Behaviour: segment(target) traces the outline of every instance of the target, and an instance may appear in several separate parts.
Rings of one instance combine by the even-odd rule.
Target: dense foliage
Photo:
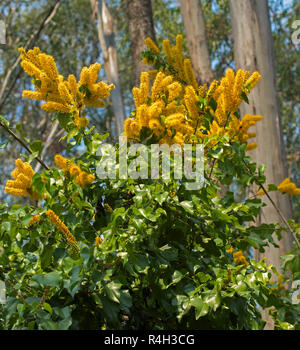
[[[21,49],[23,69],[33,77],[34,91],[25,91],[22,96],[45,101],[42,109],[55,113],[52,121],[57,119],[64,130],[69,152],[80,144],[82,151],[79,157],[71,159],[56,155],[55,160],[57,167],[34,174],[30,164],[42,151],[38,146],[31,155],[23,155],[24,161],[18,159],[11,179],[6,184],[6,192],[14,195],[31,197],[29,205],[0,205],[0,279],[4,280],[7,288],[7,300],[0,308],[0,328],[5,329],[263,329],[265,323],[261,317],[261,308],[269,308],[277,329],[299,329],[299,306],[295,302],[296,288],[289,287],[291,282],[299,280],[300,247],[283,256],[283,270],[290,272],[285,276],[279,274],[273,266],[252,259],[253,249],[264,251],[264,247],[275,244],[272,233],[279,237],[292,233],[278,223],[254,225],[255,220],[264,204],[259,195],[247,195],[248,187],[256,185],[264,191],[277,191],[298,194],[296,186],[287,179],[280,184],[264,185],[263,166],[254,164],[247,155],[247,147],[256,147],[256,143],[248,143],[248,138],[255,137],[247,129],[261,119],[257,116],[239,116],[238,104],[247,102],[247,96],[259,79],[259,73],[229,70],[220,82],[214,81],[210,87],[197,86],[188,60],[184,60],[182,53],[182,37],[178,36],[174,47],[164,41],[165,54],[148,39],[144,59],[156,65],[153,85],[149,96],[149,73],[142,75],[141,86],[133,90],[136,107],[125,124],[125,133],[128,137],[128,145],[139,141],[150,149],[152,143],[177,143],[202,144],[205,150],[204,186],[194,191],[186,189],[187,178],[177,179],[174,175],[174,166],[169,180],[101,178],[96,170],[101,160],[98,150],[108,137],[87,128],[86,105],[104,106],[103,100],[113,87],[98,80],[99,64],[83,68],[79,80],[74,76],[65,80],[57,71],[54,59],[36,49],[26,52]],[[298,240],[297,226],[290,220],[289,224]],[[127,159],[128,165],[139,158],[132,156]],[[1,121],[10,127],[3,117]]]

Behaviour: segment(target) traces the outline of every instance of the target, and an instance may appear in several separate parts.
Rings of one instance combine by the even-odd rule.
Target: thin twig
[[[1,126],[11,135],[29,152],[30,154],[34,153],[32,151],[24,141],[18,136],[7,126],[0,121],[0,126]],[[50,169],[44,162],[41,158],[37,157],[35,158],[46,170],[50,170]]]
[[[298,248],[300,248],[300,244],[298,240],[294,231],[293,231],[284,215],[281,211],[279,207],[277,206],[268,193],[263,185],[263,184],[258,183],[259,187],[263,190],[265,194],[268,198],[275,209],[280,217],[282,219],[289,231],[292,235],[295,241],[298,246]],[[244,165],[246,166],[251,175],[253,175],[253,174],[247,163],[243,160]]]
[[[4,94],[5,89],[12,74],[18,65],[20,61],[20,55],[11,66],[6,75],[3,81],[0,92],[0,111],[1,111],[7,99],[11,93],[18,79],[22,75],[22,71],[19,67],[19,69],[11,83],[5,95]],[[47,12],[46,16],[43,19],[39,27],[31,36],[23,48],[26,50],[32,47],[38,39],[41,32],[44,28],[51,20],[55,14],[59,5],[62,0],[56,0]]]

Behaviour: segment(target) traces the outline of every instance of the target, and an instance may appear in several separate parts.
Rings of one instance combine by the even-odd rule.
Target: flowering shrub
[[[220,82],[214,80],[210,86],[199,86],[189,59],[182,59],[182,36],[178,35],[174,48],[167,39],[163,43],[163,52],[149,39],[145,40],[148,48],[143,54],[144,62],[154,64],[156,70],[142,73],[140,86],[132,89],[136,108],[125,122],[124,131],[129,143],[160,144],[203,145],[205,158],[204,185],[200,190],[188,191],[184,185],[185,178],[179,180],[174,177],[174,166],[169,180],[100,178],[95,170],[101,159],[97,151],[107,137],[87,128],[86,106],[102,107],[114,86],[97,81],[100,67],[98,63],[82,69],[79,82],[72,74],[66,80],[58,73],[54,59],[36,48],[27,52],[20,48],[22,68],[33,78],[34,91],[24,90],[23,97],[45,101],[41,109],[54,114],[66,133],[69,151],[83,142],[85,148],[80,157],[73,160],[56,154],[54,160],[58,167],[35,174],[31,167],[32,155],[18,160],[5,189],[9,195],[30,197],[31,205],[0,205],[0,278],[6,282],[7,302],[0,306],[0,328],[11,329],[263,329],[265,325],[260,310],[268,308],[277,329],[299,329],[299,305],[293,301],[294,289],[285,287],[289,283],[300,279],[297,225],[290,220],[288,228],[277,223],[252,225],[264,205],[261,194],[268,196],[268,190],[297,195],[300,190],[287,178],[280,185],[271,184],[264,188],[265,179],[262,166],[254,164],[246,152],[256,147],[256,142],[247,142],[256,135],[248,130],[263,118],[258,115],[240,116],[238,108],[260,79],[260,73],[228,70]],[[271,234],[281,235],[294,234],[296,249],[283,257],[283,271],[289,271],[289,278],[279,273],[273,266],[253,259],[253,248],[262,252],[267,245],[276,245]],[[242,194],[255,184],[261,189],[252,197],[236,195],[236,187]],[[133,160],[128,156],[128,164]]]

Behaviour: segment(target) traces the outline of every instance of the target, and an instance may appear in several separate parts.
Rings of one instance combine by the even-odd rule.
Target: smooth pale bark
[[[232,20],[234,44],[234,56],[236,69],[241,68],[250,72],[257,71],[262,75],[261,80],[252,91],[249,98],[250,105],[243,103],[241,110],[242,115],[247,113],[254,114],[260,114],[264,117],[262,121],[257,123],[253,130],[257,135],[255,140],[259,146],[249,153],[254,161],[260,164],[266,164],[266,169],[265,173],[267,183],[278,185],[287,175],[287,170],[285,162],[285,155],[280,116],[279,102],[276,87],[273,44],[270,23],[267,0],[249,0],[245,1],[235,0],[230,0],[230,5]],[[266,252],[262,254],[255,252],[257,260],[267,256],[266,262],[275,265],[280,271],[280,265],[281,261],[280,256],[292,248],[292,238],[290,233],[284,233],[282,241],[278,242],[277,238],[274,234],[274,240],[279,244],[280,248],[268,247]],[[270,196],[283,213],[286,218],[292,218],[291,205],[289,197],[278,192],[270,192]],[[268,205],[261,210],[260,222],[269,223],[281,222],[280,218],[268,199],[264,196],[263,198]],[[270,321],[270,320],[265,314],[265,320]],[[272,328],[268,324],[266,328]]]
[[[204,17],[202,8],[201,4],[201,0],[180,0],[181,4],[181,11],[185,29],[186,32],[188,48],[192,63],[198,82],[205,83],[210,83],[213,79],[213,73],[211,68],[211,64],[207,41]]]
[[[128,23],[129,27],[129,32],[131,47],[131,51],[133,67],[133,75],[134,85],[137,86],[139,85],[141,72],[146,71],[153,69],[154,68],[143,63],[141,59],[141,53],[146,47],[144,40],[149,36],[155,43],[155,36],[151,3],[151,0],[127,0],[126,2]]]
[[[116,88],[111,91],[111,98],[113,114],[114,114],[115,130],[116,137],[120,135],[123,131],[123,127],[125,118],[125,113],[119,78],[117,50],[116,51],[115,41],[114,20],[104,0],[98,0],[98,5],[96,0],[91,0],[92,7],[97,17],[97,22],[98,36],[103,55],[105,72],[108,82],[114,84]]]

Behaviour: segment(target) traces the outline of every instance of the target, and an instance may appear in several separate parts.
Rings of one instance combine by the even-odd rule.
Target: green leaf
[[[191,304],[191,306],[195,307],[195,317],[197,321],[200,317],[204,316],[208,313],[209,309],[209,305],[203,302],[203,300],[199,297],[192,299]]]
[[[240,96],[247,104],[249,104],[249,100],[245,92],[242,92]]]
[[[186,211],[191,214],[194,214],[193,203],[190,201],[184,201],[180,203],[180,206],[184,208],[185,210]]]
[[[116,283],[112,281],[113,282],[108,283],[105,287],[105,291],[109,299],[114,302],[119,303],[120,303],[120,289],[122,285],[120,283]]]
[[[162,246],[164,247],[159,248],[160,253],[162,256],[164,258],[169,261],[173,261],[177,259],[178,254],[178,250],[177,249],[172,247],[168,245]]]
[[[53,311],[51,307],[48,303],[44,302],[43,307],[46,311],[48,311],[52,316]]]
[[[50,286],[54,286],[58,288],[62,279],[61,272],[55,271],[41,275],[39,274],[33,275],[32,279],[40,284],[44,286],[48,285]]]
[[[34,152],[38,152],[38,155],[40,155],[42,151],[43,147],[43,145],[41,141],[40,140],[36,140],[30,145],[30,149]]]

